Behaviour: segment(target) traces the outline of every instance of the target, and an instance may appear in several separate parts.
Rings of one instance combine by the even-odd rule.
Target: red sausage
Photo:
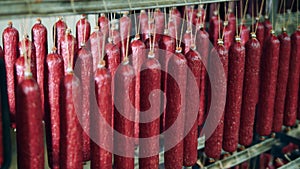
[[[286,30],[283,30],[282,34],[279,35],[278,38],[280,42],[279,62],[276,89],[276,94],[274,108],[273,126],[272,131],[275,132],[280,132],[283,124],[284,110],[287,85],[289,71],[289,67],[291,48],[291,39],[287,33]]]
[[[240,26],[241,29],[240,31],[241,41],[244,46],[246,43],[247,41],[248,43],[250,32],[250,31],[247,26],[243,23],[241,27]]]
[[[104,13],[101,13],[99,18],[98,19],[98,25],[100,29],[99,29],[102,33],[102,34],[106,35],[107,38],[109,34],[109,21],[107,17],[106,17]]]
[[[15,64],[15,68],[16,76],[17,84],[22,82],[24,80],[25,76],[24,77],[25,69],[25,60],[23,55],[22,55],[16,60]],[[34,66],[32,62],[31,64],[31,69],[34,69],[35,65]]]
[[[264,38],[266,41],[271,34],[272,26],[272,24],[267,15],[266,14],[265,19],[263,23],[264,27]]]
[[[166,34],[162,36],[160,41],[159,46],[161,50],[160,57],[158,58],[161,66],[162,71],[161,72],[161,89],[164,93],[164,97],[166,97],[167,85],[167,76],[168,64],[169,60],[175,51],[175,39],[168,36],[168,29],[167,29],[163,32]],[[163,113],[162,113],[160,121],[160,125],[161,131],[164,131],[165,123],[165,113],[164,106],[166,103],[164,99],[165,98],[161,98],[161,108]]]
[[[205,141],[205,145],[204,150],[207,157],[215,159],[219,159],[221,154],[222,146],[223,135],[224,121],[224,110],[216,110],[216,112],[223,112],[222,116],[219,121],[217,127],[211,136]],[[213,65],[214,67],[212,60],[209,67],[212,67],[212,71],[213,75],[210,78],[219,77],[223,74],[224,71],[226,80],[221,82],[223,83],[220,85],[225,86],[225,90],[227,85],[228,67],[228,51],[224,45],[223,46],[223,41],[219,41],[219,43],[216,48],[211,51],[213,52],[217,52],[218,56],[218,58],[221,62],[224,69],[223,70],[219,70],[213,69]],[[225,94],[223,97],[226,98],[226,93],[224,90],[223,92],[220,92]],[[215,55],[214,53],[211,54]]]
[[[135,111],[136,109],[135,116],[135,121],[139,121],[140,103],[140,82],[141,84],[140,77],[140,71],[141,67],[144,62],[146,58],[145,48],[146,48],[144,43],[140,40],[139,39],[138,34],[135,39],[130,43],[132,53],[129,57],[129,60],[134,69],[135,75]],[[135,123],[135,131],[134,135],[138,138],[139,134],[139,123]]]
[[[229,28],[233,33],[234,35],[236,31],[236,17],[234,13],[230,7],[228,10],[228,24]]]
[[[35,25],[33,26],[32,31],[32,38],[33,44],[35,48],[36,61],[37,75],[37,82],[40,88],[41,95],[42,107],[43,113],[44,111],[44,88],[45,79],[44,81],[45,70],[44,65],[46,56],[48,51],[47,40],[47,31],[46,27],[42,24],[40,19],[37,19],[37,21]]]
[[[97,64],[99,63],[99,56],[103,55],[102,54],[103,40],[103,36],[108,36],[102,34],[100,29],[98,28],[100,27],[95,27],[95,31],[91,34],[90,39],[90,43],[91,51],[93,59],[93,72],[95,72],[97,68]]]
[[[172,38],[176,39],[176,26],[174,21],[170,16],[168,24],[168,28],[169,34],[168,35]]]
[[[173,20],[174,24],[175,26],[176,24],[176,27],[178,35],[179,37],[181,25],[181,21],[182,19],[180,11],[175,7],[172,7],[171,12],[170,14],[172,19],[170,20]]]
[[[193,24],[197,26],[201,23],[202,23],[204,24],[203,27],[205,27],[205,23],[204,21],[206,16],[205,17],[206,13],[204,12],[206,12],[204,8],[203,9],[203,5],[199,5],[197,10],[197,14],[195,15],[198,16],[194,18],[193,23]]]
[[[150,93],[154,90],[160,90],[161,72],[161,67],[157,59],[155,59],[154,55],[149,53],[148,57],[145,61],[142,66],[141,77],[141,85],[140,92],[141,90],[140,105],[141,111],[147,111],[147,116],[151,117],[159,117],[160,111],[160,107],[154,105],[160,105],[160,96],[158,92],[156,94]],[[147,153],[154,152],[156,153],[156,155],[143,158],[139,159],[139,168],[155,169],[159,169],[159,139],[154,140],[140,142],[139,151],[140,156],[145,157]],[[150,122],[146,123],[140,123],[140,138],[147,138],[151,137],[158,136],[160,132],[160,119],[156,118],[156,119]],[[150,103],[149,99],[152,99],[153,102]]]
[[[120,39],[122,40],[124,44],[124,48],[125,48],[127,40],[128,35],[128,33],[130,37],[130,35],[132,27],[132,24],[131,19],[132,18],[128,17],[128,12],[124,12],[123,16],[121,17],[119,21],[120,23],[120,37],[124,39]],[[122,59],[125,55],[125,49],[122,49]]]
[[[61,48],[61,42],[65,35],[66,29],[67,31],[67,26],[65,22],[64,22],[62,17],[59,17],[58,21],[54,24],[53,29],[54,29],[53,32],[55,35],[55,46],[57,47],[57,51],[59,55],[63,54],[60,52],[62,51]]]
[[[109,125],[112,125],[112,100],[109,98],[112,98],[111,91],[111,76],[109,72],[105,67],[101,65],[101,67],[97,68],[95,74],[94,80],[95,86],[95,91],[97,102],[99,112]],[[106,129],[103,124],[105,122],[100,121],[98,111],[91,113],[91,128],[92,126],[91,138],[96,138],[96,141],[101,144],[112,147],[112,128],[109,130]],[[95,142],[91,141],[91,169],[112,169],[112,154],[95,143]]]
[[[28,39],[28,35],[27,37],[23,39],[23,40],[19,42],[19,50],[22,56],[24,55],[23,52],[26,52],[27,58],[28,56],[31,60],[31,71],[34,79],[36,79],[37,75],[36,68],[36,61],[35,50],[34,46],[30,40]],[[25,63],[24,65],[25,61],[24,58],[19,57],[16,61],[15,66],[16,64],[16,68],[17,82],[20,83],[24,77]],[[23,67],[23,72],[22,70]],[[19,66],[21,67],[18,67]]]
[[[122,51],[125,51],[125,46],[126,46],[124,43],[124,48],[122,45],[120,33],[118,30],[112,27],[112,34],[111,32],[112,36],[112,41],[114,45],[117,45],[120,50],[121,55],[120,55],[122,59],[125,54],[123,54],[124,52]]]
[[[236,37],[234,44],[231,47],[229,51],[228,81],[227,92],[228,93],[226,103],[224,119],[224,126],[227,126],[224,128],[223,145],[223,149],[228,152],[232,152],[236,151],[238,143],[239,126],[240,122],[240,117],[242,102],[244,73],[245,57],[245,49],[241,42],[239,37]]]
[[[219,37],[219,29],[223,30],[222,29],[222,21],[223,20],[219,19],[218,15],[218,11],[214,11],[214,15],[210,18],[209,25],[209,36],[210,40],[213,44],[215,47],[217,44],[217,40]]]
[[[155,30],[156,34],[156,39],[160,39],[164,32],[164,27],[165,27],[164,23],[165,23],[164,13],[159,10],[161,9],[157,8],[156,7],[154,14],[155,25],[156,31]]]
[[[300,29],[298,28],[291,36],[291,48],[290,65],[288,79],[287,87],[285,104],[284,119],[284,125],[288,126],[292,126],[295,124],[296,120],[298,101],[299,83],[300,63]]]
[[[207,82],[208,77],[207,76],[207,71],[206,69],[208,66],[207,67],[209,48],[210,47],[209,34],[205,31],[204,27],[201,27],[204,25],[200,25],[200,28],[198,32],[197,33],[197,40],[196,44],[197,48],[202,60],[202,64],[207,66],[202,66],[201,72],[200,85],[200,91],[199,89],[200,95],[199,111],[198,120],[198,125],[202,125],[202,124],[204,120],[204,116],[206,108],[206,104]]]
[[[60,55],[52,51],[52,53],[48,54],[46,61],[45,78],[45,118],[46,132],[48,159],[49,166],[53,169],[59,169],[59,151],[60,131],[60,117],[61,111],[59,106],[60,98],[60,84],[62,83],[64,74],[63,69],[63,61]]]
[[[261,48],[260,43],[256,38],[255,32],[251,32],[251,39],[246,43],[245,48],[246,52],[245,67],[244,82],[243,91],[242,108],[240,122],[239,139],[239,143],[244,146],[248,146],[252,143],[253,137],[253,130],[255,114],[256,109],[256,105],[258,101],[259,91],[259,74],[260,67],[261,53],[262,49]]]
[[[149,36],[147,34],[149,28],[148,21],[148,16],[145,10],[141,10],[141,12],[139,16],[138,17],[141,31],[142,37],[143,42],[145,40],[145,36]]]
[[[66,75],[68,64],[69,57],[73,57],[75,65],[77,56],[75,54],[77,53],[78,47],[77,42],[73,35],[71,35],[71,31],[69,30],[67,30],[66,33],[66,35],[62,37],[61,42],[61,48],[60,46],[61,51],[61,55],[64,61],[64,71]],[[72,66],[74,67],[74,65]]]
[[[135,82],[131,81],[134,77],[134,70],[132,66],[131,67],[128,61],[124,61],[117,70],[115,76],[114,97],[115,105],[119,106],[114,108],[114,123],[119,125],[114,125],[114,129],[119,132],[123,135],[130,137],[134,137],[134,122],[130,120],[134,118],[134,112],[130,111],[131,104],[134,103],[134,94]],[[120,156],[115,154],[114,157],[114,168],[119,169],[134,169],[134,158],[130,158],[134,155],[134,142],[124,142],[120,143],[120,141],[113,145],[116,151],[123,151],[127,157]],[[129,97],[131,100],[124,100]],[[123,111],[122,114],[118,111]],[[116,141],[119,139],[115,137]]]
[[[183,54],[181,54],[181,50],[177,50],[175,55],[170,58],[168,65],[168,73],[178,76],[176,82],[172,77],[168,75],[167,80],[167,102],[166,107],[165,126],[165,130],[172,126],[175,121],[181,112],[185,112],[185,91],[180,91],[179,85],[184,89],[186,88],[187,72],[186,66],[187,62]],[[182,168],[183,160],[183,140],[182,140],[169,150],[164,152],[164,164],[166,169],[177,169]],[[174,130],[178,131],[171,136],[165,138],[165,147],[167,147],[169,142],[171,142],[175,139],[178,139],[183,133],[184,123],[184,119],[180,119],[177,129]],[[184,100],[184,102],[180,101]]]
[[[42,121],[43,119],[41,103],[41,97],[39,87],[36,81],[31,77],[26,76],[26,78],[22,82],[17,85],[17,91],[16,104],[18,105],[16,108],[17,116],[16,120],[17,124],[17,156],[18,168],[26,169],[39,168],[44,168],[44,146],[43,125]]]
[[[115,75],[115,74],[120,63],[120,50],[117,45],[115,45],[110,42],[106,44],[105,49],[106,53],[104,58],[107,64],[106,63],[106,68],[111,72],[111,76],[113,80]],[[112,82],[112,96],[114,95],[114,79]],[[114,105],[114,101],[113,96],[112,99],[112,105]],[[114,114],[114,106],[112,109],[112,114]],[[112,124],[113,126],[114,124],[114,118]]]
[[[109,43],[106,44],[105,49],[106,53],[105,58],[106,64],[107,62],[106,67],[108,68],[112,75],[112,80],[118,67],[120,63],[120,51],[118,47],[118,46],[115,45],[109,42]]]
[[[224,24],[223,33],[222,33],[224,37],[223,36],[224,42],[224,44],[227,50],[229,50],[229,49],[233,42],[234,38],[234,36],[235,32],[233,32],[231,27],[228,25],[228,21],[224,21]]]
[[[89,161],[90,157],[90,139],[89,134],[86,133],[90,131],[90,104],[91,100],[90,99],[91,87],[93,76],[93,60],[92,55],[89,50],[86,46],[82,46],[78,51],[77,56],[78,56],[76,65],[78,66],[78,70],[75,70],[78,77],[80,81],[82,92],[81,99],[84,104],[82,104],[82,110],[81,114],[82,122],[81,122],[83,129],[84,130],[82,135],[83,143],[83,161]]]
[[[76,23],[76,39],[78,47],[78,49],[82,47],[81,45],[86,43],[89,40],[91,27],[89,22],[86,18],[86,15],[82,15],[80,20]]]
[[[263,23],[259,21],[259,20],[258,16],[256,19],[256,23],[254,23],[254,28],[256,28],[256,34],[257,38],[260,43],[261,47],[261,49],[263,49],[264,39],[264,28],[265,30]],[[254,29],[253,31],[255,31]]]
[[[266,136],[270,134],[272,129],[273,119],[273,115],[275,99],[276,90],[276,86],[278,71],[279,55],[280,43],[277,37],[273,33],[265,40],[265,47],[263,55],[261,62],[261,79],[264,79],[260,83],[260,90],[258,108],[258,114],[256,122],[256,132],[261,136]]]
[[[65,75],[63,83],[61,83],[60,88],[60,94],[61,92],[60,98],[62,99],[60,102],[60,108],[61,112],[60,117],[61,117],[60,126],[60,168],[67,169],[83,169],[82,163],[83,159],[82,146],[82,128],[80,124],[77,116],[81,111],[81,93],[80,82],[78,78],[73,73],[67,72],[67,74]]]
[[[197,159],[198,149],[197,151],[198,141],[198,123],[196,120],[191,129],[184,139],[183,161],[183,166],[192,166],[196,163]],[[192,45],[192,47],[189,51],[185,56],[187,61],[187,64],[189,68],[193,74],[193,78],[187,78],[187,89],[195,87],[190,84],[194,84],[188,81],[193,80],[195,79],[198,86],[197,85],[198,89],[200,86],[201,70],[203,66],[202,63],[200,55],[196,50],[195,46]],[[186,116],[189,116],[188,112],[192,112],[191,108],[195,105],[197,105],[199,100],[195,100],[191,97],[186,97]],[[191,96],[193,91],[191,90],[187,90],[187,96]]]
[[[191,45],[193,40],[191,36],[191,28],[187,28],[186,32],[183,36],[184,50],[183,54],[185,55],[190,51]]]
[[[15,93],[16,87],[14,69],[14,65],[16,60],[19,55],[18,45],[19,39],[19,32],[13,27],[12,26],[12,22],[9,22],[7,28],[3,31],[2,38],[3,45],[4,59],[6,72],[7,86],[7,90],[9,103],[10,117],[12,124],[11,126],[14,128],[16,127],[15,122],[16,121],[15,116]]]

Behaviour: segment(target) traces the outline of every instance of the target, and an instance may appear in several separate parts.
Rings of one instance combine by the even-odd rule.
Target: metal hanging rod
[[[202,4],[220,2],[237,1],[235,0],[59,0],[10,0],[0,1],[0,18],[6,18],[6,19],[10,17],[14,18],[19,17],[34,17],[51,16],[66,15],[88,13],[117,12],[127,10],[136,10],[154,8],[172,7],[177,6]]]

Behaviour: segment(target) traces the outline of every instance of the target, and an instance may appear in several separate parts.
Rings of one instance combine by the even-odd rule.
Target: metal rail
[[[295,169],[300,168],[300,157],[290,162],[285,165],[284,165],[277,169]]]
[[[20,17],[34,17],[51,16],[66,15],[88,13],[114,12],[128,10],[136,10],[154,8],[172,7],[176,6],[191,5],[219,2],[232,1],[236,0],[162,0],[100,0],[12,0],[10,1],[6,0],[4,1],[0,1],[0,18],[7,18],[5,19]]]
[[[278,141],[279,140],[272,138],[268,138],[270,139],[265,140],[262,142],[254,145],[242,151],[236,153],[222,160],[217,161],[214,163],[203,168],[208,169],[217,169],[230,168],[249,160],[254,157],[271,149],[273,145],[277,143]]]

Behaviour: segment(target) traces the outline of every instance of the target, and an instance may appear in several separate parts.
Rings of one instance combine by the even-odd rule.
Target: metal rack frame
[[[49,16],[66,15],[88,13],[114,12],[128,10],[136,10],[154,8],[159,8],[179,6],[188,5],[193,5],[211,3],[220,2],[235,1],[237,0],[163,0],[165,1],[157,0],[122,0],[66,0],[62,1],[56,0],[13,0],[9,1],[0,1],[0,18],[19,17],[36,17]]]

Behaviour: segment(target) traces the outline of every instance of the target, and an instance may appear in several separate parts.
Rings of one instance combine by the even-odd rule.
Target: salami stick
[[[222,146],[223,135],[224,121],[224,115],[225,111],[223,109],[223,114],[219,122],[217,127],[211,136],[205,141],[205,145],[204,150],[207,157],[215,159],[219,159],[221,154]],[[216,54],[213,52],[217,52],[218,56],[218,57],[221,61],[223,68],[223,70],[215,70],[213,67],[213,63],[211,60],[209,67],[213,69],[211,70],[213,74],[212,78],[216,77],[220,77],[223,73],[224,71],[225,75],[226,81],[221,81],[222,85],[225,90],[227,85],[228,67],[228,51],[224,45],[223,41],[220,39],[217,46],[215,50],[213,48],[212,54]],[[221,92],[225,94],[227,93],[225,92]],[[226,98],[226,95],[222,97]],[[221,110],[218,111],[222,112]]]
[[[210,18],[209,25],[209,36],[210,40],[213,44],[215,47],[217,44],[217,40],[219,37],[219,26],[221,30],[222,29],[221,24],[222,26],[222,22],[218,15],[219,11],[214,11],[214,15]]]
[[[277,77],[276,92],[274,107],[274,111],[273,124],[272,131],[275,132],[280,132],[283,124],[284,110],[286,94],[287,85],[288,79],[291,49],[291,39],[287,33],[285,28],[283,28],[283,33],[278,36],[279,42],[280,40],[279,58],[278,73]]]
[[[269,16],[267,15],[266,14],[265,19],[263,23],[264,27],[264,38],[266,41],[271,34],[271,31],[273,28],[271,21],[269,20]]]
[[[16,72],[16,76],[17,82],[18,83],[22,82],[25,77],[26,62],[24,56],[26,55],[29,59],[30,57],[30,67],[32,71],[33,78],[36,79],[36,72],[35,53],[35,49],[31,41],[29,40],[27,35],[23,35],[26,37],[21,41],[19,43],[19,48],[21,55],[22,56],[18,58],[15,63]]]
[[[298,27],[298,28],[291,36],[291,46],[290,65],[288,79],[287,87],[285,104],[284,119],[284,125],[288,126],[292,126],[294,125],[296,121],[297,109],[299,98],[298,99],[299,86],[300,56],[300,52],[299,48],[300,44],[300,27]]]
[[[198,141],[198,121],[196,120],[191,129],[184,139],[183,161],[183,165],[186,166],[192,166],[196,163],[197,159],[198,149],[197,151]],[[195,44],[194,37],[191,37],[192,41],[191,47],[189,51],[185,56],[187,61],[187,64],[189,68],[193,74],[193,78],[189,77],[187,79],[187,89],[192,88],[194,87],[190,81],[194,79],[196,80],[197,86],[199,90],[200,84],[201,74],[201,70],[203,67],[200,54],[197,52]],[[186,99],[186,116],[189,116],[188,112],[189,113],[193,111],[191,109],[193,106],[198,104],[198,100],[194,100],[193,97],[189,96],[193,95],[192,90],[187,90]]]
[[[16,60],[19,55],[18,45],[19,39],[19,34],[18,30],[14,28],[11,21],[9,22],[8,23],[8,27],[4,30],[2,35],[3,45],[4,58],[6,73],[7,85],[7,89],[9,105],[11,124],[12,122],[11,126],[16,129],[16,127],[15,120],[16,122],[15,115],[16,111],[15,102],[15,96],[16,86],[14,69],[14,65]]]
[[[277,37],[275,36],[273,31],[271,35],[266,39],[265,43],[265,47],[263,55],[261,62],[262,62],[261,67],[261,79],[265,79],[260,82],[260,90],[258,108],[258,114],[256,124],[256,132],[261,136],[266,136],[270,134],[272,129],[273,119],[273,115],[275,99],[276,87],[278,71],[279,53],[280,43]]]
[[[120,23],[120,37],[126,37],[123,39],[122,40],[124,44],[128,41],[127,40],[128,35],[130,36],[131,31],[132,27],[132,23],[131,19],[128,15],[129,12],[127,11],[125,11],[119,21]],[[122,58],[126,56],[124,56],[125,54],[125,50],[123,47],[122,52]]]
[[[204,28],[204,26],[203,24],[199,24],[200,28],[197,32],[197,37],[196,35],[197,40],[196,44],[197,48],[202,60],[203,65],[205,65],[207,65],[205,67],[203,66],[202,65],[200,83],[200,91],[199,89],[200,95],[199,111],[198,120],[198,125],[202,125],[202,124],[204,120],[204,116],[206,109],[206,104],[207,84],[207,69],[206,71],[208,61],[209,45],[210,44],[209,39],[209,35]]]
[[[77,64],[78,68],[75,73],[79,79],[81,85],[82,91],[82,102],[83,102],[81,115],[82,121],[81,123],[83,128],[83,132],[82,136],[83,142],[83,160],[85,161],[89,161],[90,157],[90,139],[89,135],[90,127],[90,113],[91,109],[90,104],[91,100],[90,95],[91,91],[91,87],[93,76],[93,60],[92,55],[88,48],[83,43],[81,47],[78,51],[77,56],[78,56],[76,66]]]
[[[111,77],[110,73],[106,67],[105,69],[105,61],[103,60],[104,56],[104,49],[100,49],[102,50],[102,54],[99,53],[97,68],[95,74],[94,80],[95,86],[95,91],[97,102],[99,112],[97,111],[91,114],[91,129],[91,138],[95,138],[94,142],[91,140],[91,169],[112,169],[112,153],[104,149],[101,145],[104,145],[112,149],[112,140],[113,142],[112,133],[112,127],[109,128],[107,129],[104,124],[105,122],[101,121],[99,115],[103,117],[106,122],[111,126],[112,126],[112,120],[113,116],[112,111],[112,100],[109,98],[112,98],[111,91]],[[102,44],[101,48],[104,48],[105,36],[102,37],[103,40],[102,43],[98,42],[98,48],[100,48],[100,44]]]
[[[156,24],[155,28],[156,26],[156,39],[159,40],[160,40],[160,39],[164,32],[164,26],[165,20],[164,13],[158,8],[156,8],[154,12],[154,19]]]
[[[86,42],[88,42],[90,35],[90,31],[91,27],[89,22],[86,18],[86,16],[87,15],[83,14],[80,19],[76,24],[76,39],[78,47],[78,49],[82,47],[82,44],[86,44]]]
[[[140,116],[145,118],[150,117],[159,117],[160,111],[160,107],[154,105],[160,105],[160,97],[159,93],[151,93],[155,90],[160,89],[161,75],[161,69],[160,65],[158,61],[155,57],[153,53],[153,49],[151,49],[148,55],[148,57],[145,61],[142,66],[141,76],[140,101],[140,110],[148,114],[145,116]],[[157,155],[139,159],[139,167],[142,168],[156,169],[159,168],[159,155],[158,157],[159,149],[159,139],[153,139],[149,141],[144,141],[140,142],[139,154],[143,157],[148,156],[145,154],[153,152]],[[140,123],[140,135],[139,133],[140,138],[148,138],[153,137],[159,135],[160,129],[160,118],[156,118],[156,119],[150,122],[146,123]],[[151,101],[150,103],[149,98]]]
[[[65,75],[67,72],[68,64],[70,64],[70,62],[68,60],[70,56],[71,52],[72,54],[72,49],[74,49],[74,53],[76,54],[78,49],[77,41],[76,40],[72,34],[71,36],[71,30],[67,28],[65,36],[63,36],[63,37],[60,42],[61,42],[61,46],[60,47],[61,51],[61,55],[64,61],[64,69]],[[71,54],[72,59],[76,61],[77,57],[76,55],[72,55]],[[75,65],[72,65],[72,70],[74,66]]]
[[[65,22],[64,22],[62,17],[59,17],[57,22],[54,24],[53,29],[53,34],[55,34],[54,38],[55,40],[55,45],[57,48],[57,53],[61,55],[62,55],[61,43],[63,38],[64,38],[67,28],[67,26]]]
[[[26,169],[37,168],[44,168],[44,155],[43,132],[43,126],[42,122],[43,118],[41,103],[41,97],[39,87],[36,81],[32,78],[32,74],[30,68],[30,59],[25,52],[24,59],[25,57],[25,71],[24,80],[17,85],[17,91],[16,104],[18,105],[16,110],[17,114],[17,154],[18,158],[17,159],[18,167]]]
[[[98,62],[99,64],[99,60],[100,54],[103,52],[101,51],[106,49],[99,48],[103,46],[102,45],[103,41],[101,40],[104,35],[106,37],[107,35],[102,34],[101,31],[97,25],[94,29],[95,31],[91,34],[90,39],[90,43],[92,56],[93,58],[93,72],[95,72],[97,68]]]
[[[179,42],[177,42],[176,46],[176,53],[170,59],[168,65],[168,73],[172,75],[176,75],[176,81],[169,74],[167,77],[167,102],[166,106],[165,125],[165,130],[172,126],[175,121],[180,114],[180,113],[185,112],[185,99],[186,91],[180,91],[180,86],[184,89],[186,88],[187,72],[187,65],[186,67],[187,62],[184,56],[181,52],[182,52],[182,48],[180,47],[182,34],[183,29],[182,29]],[[166,169],[182,168],[183,160],[183,139],[165,153],[164,154],[164,159],[165,163],[164,164]],[[166,136],[165,141],[165,147],[168,147],[168,144],[172,142],[174,139],[178,140],[182,135],[184,131],[184,118],[180,118],[176,129],[176,133],[172,134],[172,136]],[[177,36],[177,30],[176,33]]]
[[[161,72],[161,89],[164,93],[165,97],[166,96],[167,86],[167,76],[168,64],[169,60],[173,54],[173,53],[175,50],[175,39],[169,36],[168,28],[167,30],[166,28],[164,32],[165,34],[161,37],[160,46],[162,53],[160,54],[159,61],[161,65],[162,70],[166,70]],[[165,110],[160,110],[163,111],[162,116],[161,114],[160,125],[161,131],[165,130],[164,129],[165,123]],[[161,99],[161,108],[164,109],[165,101],[166,100]]]
[[[82,97],[80,82],[79,80],[73,72],[73,64],[74,66],[73,60],[75,52],[74,50],[77,45],[75,45],[75,40],[76,39],[72,38],[71,45],[72,47],[66,61],[68,62],[63,83],[61,83],[60,88],[61,95],[60,96],[61,100],[60,105],[61,115],[60,143],[60,168],[69,169],[82,169],[83,156],[82,147],[83,149],[82,142],[82,132],[83,134],[82,128],[79,122],[80,115],[81,111],[81,95]]]
[[[46,84],[45,89],[45,116],[46,132],[48,159],[49,166],[54,169],[59,169],[59,157],[60,135],[60,118],[61,110],[59,105],[60,101],[60,86],[63,81],[64,72],[63,71],[63,60],[61,56],[54,51],[57,49],[53,49],[51,53],[47,55],[46,64],[45,75],[45,80]]]
[[[99,29],[101,32],[103,34],[107,36],[109,35],[109,21],[107,17],[106,17],[104,13],[101,13],[99,18],[98,19],[98,23]]]
[[[56,40],[55,41],[56,34],[55,36],[56,31],[54,31],[53,38],[53,44],[54,46],[51,52],[47,56],[45,63],[46,63],[45,68],[45,116],[46,138],[47,145],[48,161],[49,167],[55,169],[59,169],[59,163],[60,129],[60,114],[61,112],[59,104],[60,102],[60,86],[63,81],[64,72],[63,67],[63,60],[61,56],[57,54],[57,50],[55,46]]]
[[[48,50],[47,41],[47,30],[45,26],[41,23],[41,19],[38,18],[35,25],[33,26],[32,31],[32,41],[35,48],[36,63],[37,73],[37,79],[36,79],[40,89],[41,94],[42,108],[43,113],[44,111],[44,92],[45,86],[44,88],[45,80],[45,67],[44,65],[46,58]]]
[[[239,138],[239,143],[244,146],[248,146],[252,143],[253,137],[253,130],[255,114],[256,109],[256,105],[258,101],[259,91],[259,81],[261,53],[262,49],[261,48],[260,43],[256,38],[255,32],[251,32],[251,39],[246,43],[245,48],[246,52],[245,67],[244,82],[243,91],[242,108],[240,121]]]
[[[227,126],[224,128],[223,145],[223,149],[228,152],[232,152],[236,151],[238,143],[239,126],[240,122],[240,117],[242,102],[242,98],[243,84],[244,76],[245,54],[245,49],[241,42],[240,38],[237,36],[234,43],[231,47],[229,51],[228,77],[227,96],[225,111],[224,120],[224,126]]]
[[[134,72],[134,68],[130,65],[128,60],[128,56],[129,36],[127,38],[126,50],[127,48],[126,53],[124,59],[122,63],[117,70],[114,79],[115,83],[114,90],[114,99],[115,103],[114,112],[114,122],[115,124],[114,129],[123,135],[130,137],[134,137],[134,128],[135,122],[129,119],[134,119],[134,112],[131,111],[131,104],[134,105],[135,89]],[[114,153],[114,167],[120,169],[134,169],[134,157],[133,159],[134,151],[134,142],[130,142],[129,140],[125,140],[125,142],[120,142],[116,134],[114,138],[114,148],[118,151],[123,151],[125,154],[125,156],[121,156]],[[129,98],[129,101],[124,98]]]
[[[140,73],[141,67],[144,62],[146,59],[146,55],[145,51],[146,47],[144,43],[140,39],[139,33],[136,25],[136,30],[137,30],[135,38],[131,41],[130,45],[132,53],[129,57],[129,60],[134,69],[135,75],[135,121],[138,121],[139,119],[140,105],[140,86],[141,88]],[[138,139],[139,135],[139,123],[135,123],[135,130],[134,134]],[[137,23],[136,23],[137,25],[139,24]]]

